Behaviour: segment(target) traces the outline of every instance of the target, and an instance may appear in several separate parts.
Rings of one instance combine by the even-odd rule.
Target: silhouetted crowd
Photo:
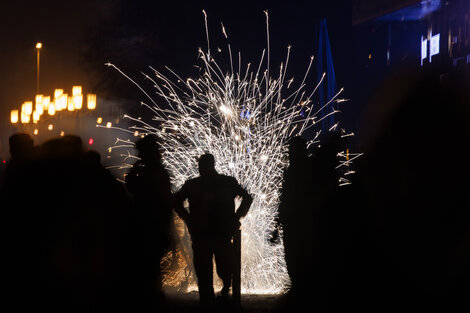
[[[470,93],[467,85],[470,78],[467,73],[452,73],[439,77],[425,73],[398,72],[390,76],[371,101],[363,118],[360,132],[361,152],[365,154],[355,161],[350,185],[339,187],[338,169],[343,167],[336,156],[338,151],[345,151],[345,144],[338,134],[330,133],[321,140],[319,148],[307,151],[305,141],[300,138],[291,139],[289,150],[289,166],[285,171],[281,203],[278,222],[283,232],[287,267],[292,283],[286,307],[288,311],[295,307],[299,310],[307,307],[319,312],[344,312],[356,309],[365,312],[461,312],[470,310],[470,184],[468,178],[470,174]],[[271,240],[276,240],[278,231],[274,231]]]
[[[18,311],[45,309],[49,311],[99,311],[111,309],[110,305],[117,306],[125,284],[123,274],[127,262],[125,245],[130,246],[127,235],[131,203],[123,187],[100,163],[100,155],[93,151],[84,151],[80,137],[68,136],[50,140],[39,146],[34,146],[31,137],[25,134],[17,134],[10,137],[11,160],[6,168],[2,186],[2,228],[4,269],[3,273],[7,303]]]
[[[313,149],[307,149],[307,142],[299,136],[289,141],[289,166],[285,169],[279,213],[274,232],[266,234],[266,240],[284,243],[286,264],[292,283],[281,311],[343,312],[358,309],[363,312],[467,312],[469,308],[470,286],[470,101],[467,85],[468,77],[461,73],[452,73],[447,77],[401,74],[390,77],[367,108],[360,131],[361,151],[365,154],[352,165],[341,164],[337,154],[349,145],[336,131],[325,134]],[[217,309],[213,285],[213,258],[224,285],[219,297],[228,298],[234,268],[232,240],[240,225],[240,221],[249,211],[253,198],[234,178],[217,173],[213,154],[203,154],[198,161],[200,176],[187,181],[177,193],[172,195],[169,176],[162,164],[156,137],[149,135],[135,143],[139,158],[127,174],[124,184],[119,182],[102,166],[98,152],[84,150],[80,137],[66,136],[49,140],[38,147],[27,133],[10,136],[10,159],[1,177],[2,280],[4,287],[5,305],[17,311],[44,310],[55,312],[126,312],[165,311],[160,264],[163,256],[173,245],[173,210],[185,223],[191,236],[202,311],[206,312]],[[348,166],[351,184],[340,186],[340,169]],[[241,196],[241,204],[237,211],[233,200]]]

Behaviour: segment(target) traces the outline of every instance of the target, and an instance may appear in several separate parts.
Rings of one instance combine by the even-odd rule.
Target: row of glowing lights
[[[47,128],[47,130],[51,131],[54,130],[54,126],[53,124],[49,124]],[[103,122],[102,116],[97,118],[97,123],[100,124],[104,123]],[[111,128],[112,127],[112,123],[111,122],[107,122],[105,127],[107,128]],[[33,133],[34,135],[38,135],[39,134],[39,130],[38,129],[34,129]],[[66,132],[62,131],[60,132],[60,136],[64,136]],[[134,134],[134,136],[139,136],[140,134],[137,130]],[[110,151],[111,153],[111,150]]]
[[[82,86],[73,86],[71,96],[63,92],[63,89],[55,89],[54,93],[54,97],[52,101],[50,96],[45,96],[41,94],[36,94],[34,109],[33,111],[33,101],[25,101],[22,105],[20,110],[17,109],[11,110],[10,120],[12,124],[17,124],[20,120],[22,124],[27,124],[33,121],[33,123],[37,123],[45,112],[47,112],[49,116],[54,116],[58,112],[65,110],[70,111],[81,110],[83,106],[83,100],[84,96],[82,93]],[[93,111],[96,107],[96,94],[87,94],[87,108]]]

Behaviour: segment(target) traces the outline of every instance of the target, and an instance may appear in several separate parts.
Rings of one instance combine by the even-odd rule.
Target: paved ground
[[[281,312],[285,298],[284,296],[276,295],[242,295],[241,303],[240,307],[232,303],[225,304],[221,303],[218,303],[216,312],[222,312],[227,313],[232,312],[255,313]],[[167,295],[167,307],[169,313],[178,312],[178,313],[193,312],[198,312],[199,305],[198,304],[198,292],[192,293]]]

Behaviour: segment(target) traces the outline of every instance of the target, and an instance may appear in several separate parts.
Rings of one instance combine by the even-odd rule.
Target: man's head
[[[150,159],[155,157],[159,158],[159,147],[156,136],[152,134],[150,134],[138,140],[135,145],[137,150],[139,151],[139,157],[145,159]]]
[[[203,176],[207,176],[212,174],[216,172],[215,169],[215,160],[213,155],[209,153],[208,153],[201,155],[198,161],[199,171],[200,175]]]
[[[307,149],[306,140],[301,137],[297,136],[292,138],[291,138],[289,142],[289,158],[290,162],[295,162],[298,160],[305,158],[307,155]]]
[[[11,135],[9,139],[10,153],[13,159],[22,160],[30,158],[32,154],[33,148],[33,139],[27,134],[22,133],[18,134]]]

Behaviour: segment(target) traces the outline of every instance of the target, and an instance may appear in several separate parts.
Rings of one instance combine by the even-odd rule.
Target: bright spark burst
[[[289,45],[286,57],[275,77],[271,77],[269,62],[269,32],[268,15],[266,11],[266,25],[268,41],[267,50],[263,50],[260,60],[255,69],[250,63],[243,65],[239,51],[237,62],[233,62],[230,44],[226,45],[230,60],[230,68],[226,70],[219,67],[210,50],[207,16],[204,11],[207,40],[207,51],[199,50],[199,57],[202,64],[199,77],[183,79],[167,67],[172,79],[152,67],[155,77],[144,74],[145,78],[152,81],[159,100],[154,99],[137,83],[112,64],[106,64],[115,68],[138,87],[149,101],[140,103],[154,115],[151,122],[125,115],[132,125],[122,130],[132,134],[154,134],[160,139],[162,150],[162,162],[171,175],[175,190],[179,189],[186,180],[198,176],[196,158],[207,151],[215,155],[217,172],[233,176],[252,194],[254,201],[248,214],[242,221],[242,292],[253,294],[274,294],[284,292],[289,285],[289,278],[286,267],[282,240],[274,244],[269,242],[269,237],[274,228],[280,200],[280,191],[284,169],[287,165],[286,144],[291,136],[300,135],[321,121],[317,114],[323,110],[328,110],[323,118],[336,113],[331,104],[345,100],[338,97],[342,89],[322,107],[314,107],[310,99],[323,81],[325,74],[312,91],[307,92],[305,82],[313,61],[311,57],[305,74],[298,87],[292,89],[293,79],[285,79],[290,52]],[[189,265],[166,276],[166,285],[180,286],[183,280],[194,279],[188,272]],[[136,158],[128,152],[122,154],[125,163],[119,167],[126,169],[131,166],[126,160]],[[178,259],[189,263],[187,245],[179,253]],[[132,141],[118,139],[115,146],[132,148]],[[180,236],[187,238],[182,241],[188,244],[187,235],[183,230],[179,229]],[[319,130],[309,144],[317,142]],[[226,28],[222,25],[222,34],[227,38]],[[348,183],[343,179],[342,184]],[[196,286],[194,281],[189,283]]]

